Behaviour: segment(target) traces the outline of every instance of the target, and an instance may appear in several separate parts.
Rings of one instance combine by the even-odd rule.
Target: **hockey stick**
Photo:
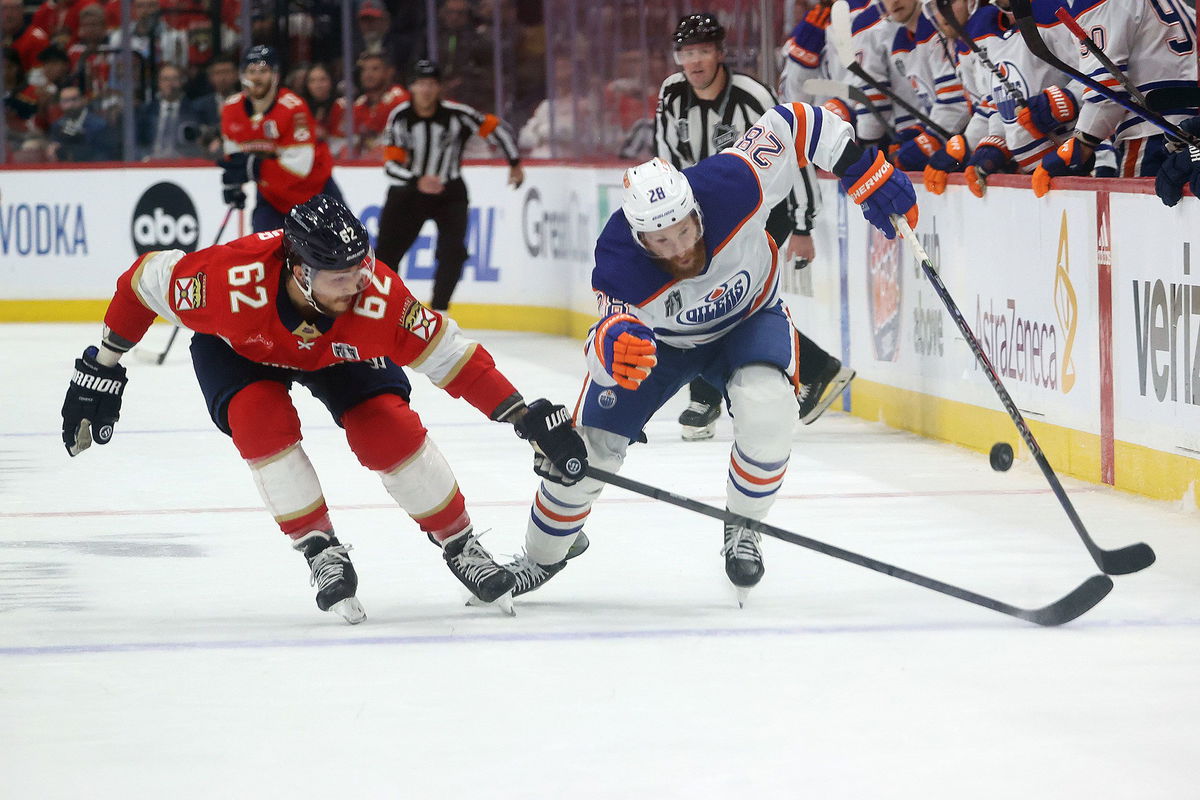
[[[1191,135],[1155,112],[1126,98],[1115,92],[1057,58],[1049,49],[1042,38],[1036,21],[1032,16],[1032,11],[1029,0],[1010,0],[1010,7],[1015,17],[1015,22],[1029,50],[1041,60],[1075,79],[1102,96],[1114,102],[1135,115],[1159,128],[1169,136],[1192,146],[1200,147],[1200,138]]]
[[[140,349],[135,352],[139,360],[158,365],[162,365],[170,351],[181,329],[179,326],[175,326],[163,350],[158,353],[144,351]],[[214,239],[213,245],[218,244],[234,210],[234,205],[229,205],[224,218]]]
[[[759,521],[685,497],[594,467],[585,469],[588,476],[608,484],[728,523],[735,524],[802,547],[1001,613],[1045,626],[1061,625],[1078,617],[1099,603],[1113,587],[1112,579],[1103,575],[1094,575],[1059,600],[1041,608],[1033,609],[1020,608],[950,584]]]
[[[1008,80],[1006,75],[990,60],[985,49],[981,48],[968,36],[953,11],[952,6],[953,0],[936,0],[936,6],[942,17],[958,38],[976,55],[979,60],[993,75],[1014,100],[1018,106],[1027,106],[1027,102],[1022,92]]]
[[[1054,14],[1057,18],[1104,67],[1121,85],[1137,103],[1146,106],[1147,102],[1146,98],[1127,76],[1103,51],[1082,28],[1066,8],[1060,6]]]
[[[854,54],[848,3],[844,0],[835,0],[831,8],[830,23],[827,30],[834,40],[835,49],[845,68],[872,88],[888,97],[896,104],[910,113],[929,130],[935,133],[945,141],[953,136],[924,113],[913,106],[868,74],[857,61]]]
[[[891,219],[921,265],[924,273],[941,299],[985,373],[1002,404],[1095,563],[1108,575],[1120,575],[1140,571],[1155,562],[1155,553],[1146,543],[1138,543],[1114,550],[1102,550],[1089,534],[1022,415],[941,279],[935,266],[905,219],[899,215],[893,215]]]
[[[888,123],[863,91],[858,87],[845,82],[826,79],[815,78],[804,80],[803,89],[813,95],[824,95],[846,99],[864,106],[877,120],[884,129],[888,128]]]

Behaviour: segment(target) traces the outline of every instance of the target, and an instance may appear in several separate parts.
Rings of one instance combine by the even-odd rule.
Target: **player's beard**
[[[702,237],[685,253],[669,258],[659,258],[655,259],[664,270],[677,280],[684,280],[695,277],[702,272],[706,264],[706,250]]]

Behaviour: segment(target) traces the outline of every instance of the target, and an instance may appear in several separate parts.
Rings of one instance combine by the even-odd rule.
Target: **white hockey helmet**
[[[639,233],[660,230],[683,220],[691,214],[695,214],[702,232],[703,226],[700,210],[686,176],[672,165],[661,158],[656,157],[651,160],[626,170],[623,179],[624,190],[622,201],[622,210],[633,232],[635,240],[642,244]]]

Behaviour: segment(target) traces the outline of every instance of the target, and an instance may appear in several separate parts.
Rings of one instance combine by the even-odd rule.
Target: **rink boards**
[[[1145,181],[1070,180],[1041,200],[1032,195],[1024,178],[1002,177],[981,201],[955,183],[939,198],[917,190],[922,212],[918,230],[947,287],[1058,471],[1195,508],[1200,470],[1200,279],[1192,275],[1191,246],[1200,230],[1200,201],[1188,196],[1175,210],[1163,207]],[[785,296],[800,327],[859,371],[845,409],[857,415],[984,451],[999,440],[1019,445],[1015,429],[939,298],[904,246],[872,230],[829,179],[816,231],[817,260],[806,271],[785,270]],[[142,252],[173,247],[191,250],[211,243],[223,219],[218,172],[211,167],[139,168],[0,171],[0,321],[99,320],[117,276]],[[464,326],[582,335],[595,315],[589,279],[594,235],[619,204],[620,167],[530,166],[521,189],[506,187],[507,167],[476,165],[466,171],[471,197],[467,265],[451,311]],[[354,211],[374,234],[387,185],[379,167],[339,167],[335,176]],[[430,293],[436,237],[431,223],[396,269],[420,297]],[[222,239],[237,235],[237,214]]]

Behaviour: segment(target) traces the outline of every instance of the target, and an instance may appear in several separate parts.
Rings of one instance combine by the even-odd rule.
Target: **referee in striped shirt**
[[[525,179],[514,140],[496,116],[479,112],[470,106],[441,99],[441,71],[436,63],[421,59],[413,68],[408,87],[412,97],[391,110],[384,133],[384,165],[390,186],[380,219],[376,251],[378,258],[398,271],[398,264],[417,237],[426,220],[433,219],[438,229],[432,309],[446,311],[468,255],[465,243],[468,214],[468,195],[461,173],[463,146],[472,134],[482,136],[501,149],[510,164],[509,185],[518,188]]]
[[[676,62],[681,69],[667,78],[661,85],[655,123],[656,154],[683,170],[735,143],[766,111],[778,104],[774,92],[753,77],[729,70],[723,60],[725,31],[713,14],[699,13],[682,17],[673,35]],[[810,229],[820,201],[813,168],[809,164],[801,173],[805,191],[794,193],[773,209],[765,227],[780,249],[787,239],[785,262],[806,265],[815,256]],[[799,342],[799,417],[807,424],[815,421],[855,373],[842,366],[840,362],[797,330]],[[679,418],[684,440],[712,439],[721,409],[722,392],[699,377],[689,385],[690,403]]]

